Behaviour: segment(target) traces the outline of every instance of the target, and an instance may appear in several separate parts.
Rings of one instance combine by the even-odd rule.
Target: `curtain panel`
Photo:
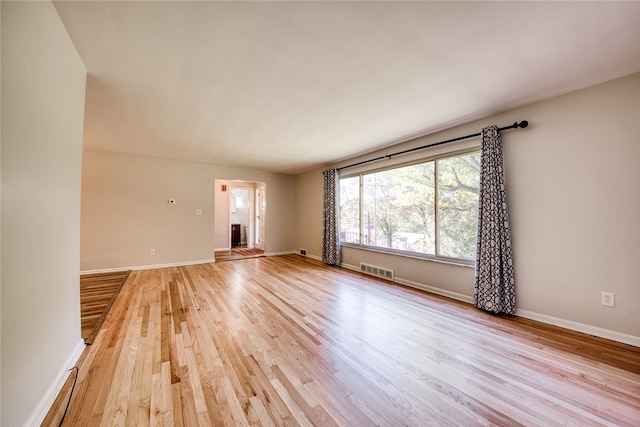
[[[480,186],[478,209],[478,226],[474,292],[474,302],[477,307],[490,312],[497,313],[515,314],[516,309],[515,294],[515,283],[511,239],[504,180],[502,144],[500,133],[497,126],[489,126],[482,130]]]
[[[325,263],[332,265],[341,265],[341,252],[338,223],[338,209],[339,205],[338,200],[338,191],[339,173],[337,169],[331,169],[323,171],[324,183],[324,215],[322,258]]]

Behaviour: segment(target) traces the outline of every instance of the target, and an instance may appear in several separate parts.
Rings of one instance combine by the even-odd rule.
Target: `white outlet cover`
[[[612,292],[601,292],[601,305],[611,307],[615,307],[615,294]]]
[[[202,215],[203,213],[202,209],[196,209],[195,211],[195,215]]]

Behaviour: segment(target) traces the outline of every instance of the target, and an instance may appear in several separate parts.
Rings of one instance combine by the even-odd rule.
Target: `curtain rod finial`
[[[528,121],[524,120],[516,124],[517,126],[515,127],[524,128],[528,127]]]

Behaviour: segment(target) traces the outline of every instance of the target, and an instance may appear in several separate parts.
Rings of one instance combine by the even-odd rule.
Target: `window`
[[[429,257],[434,256],[470,260],[474,260],[477,228],[477,207],[479,183],[480,152],[472,152],[390,169],[340,178],[340,237],[342,243],[371,247],[393,252],[407,252],[415,255]]]
[[[341,242],[360,244],[360,180],[359,176],[341,178],[339,184],[340,216],[339,220],[340,232],[340,238]]]

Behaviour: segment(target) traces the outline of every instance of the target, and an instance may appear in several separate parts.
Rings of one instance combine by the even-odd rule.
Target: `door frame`
[[[255,247],[264,251],[266,251],[266,223],[267,211],[266,184],[258,186],[254,189],[255,195],[255,207],[254,211],[255,231]]]
[[[247,247],[255,247],[256,219],[256,189],[261,188],[264,199],[266,213],[267,194],[266,190],[267,186],[266,182],[231,179],[220,179],[216,178],[214,181],[214,231],[213,239],[215,251],[227,250],[231,250],[231,188],[249,189],[250,207],[249,230],[247,238]],[[262,249],[266,248],[266,234],[263,229],[261,240]],[[263,215],[264,221],[264,228],[266,231],[267,225],[267,215]]]

